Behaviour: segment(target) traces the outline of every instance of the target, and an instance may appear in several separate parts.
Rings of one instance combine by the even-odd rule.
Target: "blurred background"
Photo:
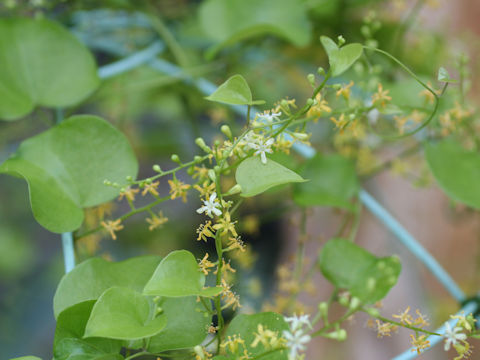
[[[158,57],[179,67],[183,75],[219,84],[232,74],[241,73],[248,81],[256,99],[265,99],[269,105],[287,96],[302,104],[312,91],[305,77],[319,66],[329,67],[319,40],[319,35],[342,36],[349,42],[368,42],[393,53],[423,78],[434,81],[439,66],[453,66],[461,55],[468,57],[468,74],[472,85],[468,95],[473,105],[479,101],[478,87],[480,36],[480,3],[475,0],[450,1],[446,0],[294,0],[246,1],[237,8],[224,8],[219,1],[168,0],[146,1],[110,0],[95,1],[3,0],[0,6],[1,16],[46,17],[61,22],[92,50],[100,67],[160,40],[166,47]],[[170,73],[143,66],[103,82],[101,88],[79,107],[68,109],[67,114],[97,114],[107,119],[128,137],[141,164],[139,179],[151,175],[153,163],[172,168],[169,155],[176,153],[184,160],[199,154],[193,140],[200,135],[212,143],[221,124],[228,123],[235,132],[243,126],[242,119],[229,108],[205,101],[201,92],[170,69]],[[29,354],[51,359],[55,325],[51,299],[64,272],[60,236],[49,232],[36,223],[30,209],[26,182],[0,174],[0,359]],[[480,291],[480,216],[477,212],[450,202],[439,190],[420,156],[413,158],[410,172],[386,171],[365,178],[364,186],[436,257],[468,295]],[[240,232],[252,250],[252,262],[241,266],[239,286],[244,311],[259,309],[275,295],[278,264],[288,264],[297,244],[301,214],[288,200],[288,187],[245,202],[241,211]],[[150,232],[143,216],[129,218],[115,243],[103,233],[76,241],[77,262],[94,255],[119,261],[140,254],[166,254],[173,249],[186,248],[198,254],[205,252],[205,246],[196,241],[195,229],[202,220],[192,211],[200,205],[194,196],[187,204],[177,201],[168,202],[162,209],[169,221],[161,230]],[[403,310],[409,305],[427,314],[433,327],[438,325],[458,309],[458,305],[416,259],[401,246],[377,220],[363,210],[356,242],[377,255],[399,254],[404,267],[399,282],[384,301],[382,313],[387,316]],[[311,343],[307,359],[389,359],[409,347],[408,333],[402,331],[390,338],[378,339],[374,330],[366,329],[366,319],[358,315],[349,326],[347,343],[319,340]],[[40,109],[16,122],[0,122],[0,164],[12,153],[23,140],[54,125],[54,114],[48,109]],[[342,212],[331,208],[312,208],[306,212],[306,232],[311,239],[307,253],[316,254],[323,243],[335,234],[341,222]],[[366,174],[381,161],[394,158],[406,143],[398,142],[385,147],[373,144],[353,154],[360,174]],[[335,142],[331,124],[321,121],[311,126],[313,147],[325,152],[342,151]],[[301,297],[307,310],[328,297],[331,286],[320,275],[315,279],[314,292]],[[270,22],[271,28],[255,31],[252,36],[233,40],[229,37],[243,26],[254,26],[260,21]],[[381,58],[372,58],[382,67],[375,77],[393,80],[394,69]],[[441,346],[422,355],[422,359],[448,359],[447,355]],[[85,229],[98,221],[100,209],[87,209]],[[115,201],[103,210],[119,213],[126,210],[123,203]],[[366,78],[365,70],[357,67],[352,74],[355,79]],[[289,160],[292,168],[299,166],[301,159],[293,154]],[[406,84],[394,94],[411,91]],[[479,341],[474,344],[478,357]],[[168,193],[166,182],[161,192]]]

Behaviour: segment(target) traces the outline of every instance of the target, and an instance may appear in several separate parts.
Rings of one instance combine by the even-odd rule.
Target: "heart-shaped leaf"
[[[119,354],[122,347],[122,342],[118,340],[99,338],[95,338],[83,339],[85,328],[96,300],[92,300],[79,303],[63,311],[58,317],[54,340],[54,351],[55,359],[61,360],[67,355],[69,356],[77,353],[83,349],[87,349],[98,357],[108,354]],[[66,349],[70,349],[67,353]]]
[[[160,262],[160,257],[154,256],[142,256],[129,259],[118,263],[110,262],[100,258],[92,258],[85,261],[78,265],[70,272],[64,275],[57,288],[54,298],[54,314],[57,318],[61,312],[76,304],[91,300],[97,300],[104,291],[113,286],[118,286],[127,287],[137,291],[141,292]]]
[[[90,317],[86,326],[84,337],[99,337],[124,340],[135,340],[153,336],[158,333],[166,326],[167,320],[166,315],[162,315],[155,316],[155,311],[152,312],[152,307],[148,297],[131,289],[122,287],[112,287],[104,292],[98,299],[93,308]]]
[[[331,74],[334,77],[340,75],[350,68],[360,57],[363,53],[363,45],[356,43],[349,44],[339,48],[338,47],[333,40],[323,35],[320,39],[329,59],[330,68]]]
[[[310,42],[311,34],[311,25],[308,17],[306,4],[301,0],[209,0],[202,2],[199,12],[200,23],[205,33],[217,43],[209,52],[210,56],[215,55],[223,47],[251,37],[270,34],[283,38],[298,46],[305,46]]]
[[[23,142],[15,154],[0,166],[0,172],[23,177],[28,183],[33,214],[39,223],[50,231],[60,233],[74,230],[80,227],[84,219],[83,208],[97,205],[109,201],[118,196],[119,190],[105,185],[104,180],[123,183],[127,176],[135,177],[138,170],[138,164],[129,142],[123,134],[107,122],[99,117],[83,115],[72,117],[52,128]]]
[[[56,23],[46,19],[14,18],[2,18],[0,24],[0,119],[13,120],[26,115],[32,111],[35,106],[60,107],[69,106],[79,103],[95,90],[99,84],[96,65],[92,54],[67,30]]]
[[[452,199],[463,203],[476,209],[480,209],[480,152],[465,150],[459,143],[453,140],[444,140],[437,143],[427,144],[425,147],[425,153],[427,162],[435,178],[440,186]]]
[[[241,187],[242,191],[241,195],[245,197],[250,197],[261,193],[272,187],[279,185],[290,183],[301,182],[305,181],[300,175],[270,159],[264,165],[259,157],[251,157],[244,160],[237,168],[235,177],[237,182]]]
[[[273,349],[266,349],[261,342],[254,347],[252,345],[256,337],[255,333],[258,333],[258,326],[261,325],[265,330],[269,330],[277,333],[279,337],[281,336],[283,331],[289,329],[288,325],[282,315],[272,312],[266,312],[250,315],[242,314],[235,317],[230,324],[226,333],[226,337],[236,335],[241,337],[249,354],[253,357],[257,357],[263,360],[288,360],[287,350],[274,351],[269,354],[262,355],[265,353]],[[239,348],[239,352],[243,354],[243,348]],[[229,354],[229,350],[227,347],[227,357]],[[241,354],[233,354],[237,356]]]
[[[438,72],[438,76],[437,79],[439,82],[452,83],[457,83],[457,80],[451,78],[448,72],[445,68],[441,67],[440,67]]]
[[[223,103],[237,105],[249,105],[262,104],[265,102],[261,100],[255,101],[252,100],[252,94],[248,84],[243,76],[237,74],[233,76],[228,79],[215,90],[216,91],[209,96],[205,98],[208,100]]]
[[[317,155],[307,161],[299,172],[301,176],[309,180],[308,182],[296,184],[294,188],[294,201],[301,206],[331,206],[352,209],[353,207],[350,201],[359,191],[359,182],[356,173],[354,163],[350,160],[338,155],[329,155],[325,156]]]
[[[355,296],[365,303],[374,303],[384,298],[392,287],[396,284],[401,270],[401,265],[398,258],[394,256],[378,258],[364,249],[355,244],[350,241],[343,239],[331,239],[325,245],[320,255],[319,262],[320,268],[325,277],[335,286],[349,290],[352,295]]]
[[[197,301],[197,296],[192,297],[170,298],[163,297],[158,305],[161,307],[162,313],[167,317],[167,326],[156,335],[149,339],[149,345],[148,350],[153,353],[158,353],[169,350],[173,350],[193,347],[200,344],[206,338],[207,332],[206,330],[211,323],[211,316],[206,312],[202,303]]]
[[[205,275],[199,269],[198,264],[193,254],[186,250],[172,251],[168,256],[163,259],[158,266],[153,275],[144,288],[144,294],[171,297],[198,296],[204,296],[209,297],[218,295],[222,291],[222,287],[216,287],[204,288],[205,280]]]

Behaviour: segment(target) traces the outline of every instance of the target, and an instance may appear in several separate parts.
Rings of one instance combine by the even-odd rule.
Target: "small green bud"
[[[194,157],[194,162],[196,163],[200,163],[202,161],[202,157],[201,157],[197,155],[195,156]]]
[[[218,174],[221,172],[221,169],[219,165],[215,165],[213,169],[217,175]]]
[[[345,341],[347,337],[347,332],[343,329],[338,329],[338,330],[331,332],[325,335],[325,337],[335,340],[340,341]]]
[[[106,179],[105,179],[103,183],[103,184],[108,186],[112,185],[111,181],[110,181]]]
[[[309,98],[308,100],[307,98],[306,104],[307,106],[311,106],[315,104],[314,103],[315,101],[313,99]]]
[[[338,44],[340,47],[345,44],[346,41],[345,38],[341,35],[337,37],[337,40]]]
[[[349,308],[352,310],[357,309],[361,304],[361,303],[360,299],[356,297],[352,297],[350,301],[350,302]]]
[[[155,313],[156,317],[157,316],[163,313],[164,312],[163,308],[158,306],[155,310],[156,310]]]
[[[214,143],[215,146],[218,147],[222,144],[221,143],[220,140],[217,139]]]
[[[175,163],[181,164],[181,162],[178,155],[177,154],[173,154],[171,155],[171,159],[173,162],[177,162]]]
[[[236,184],[225,193],[226,196],[237,194],[241,192],[241,186],[238,184]]]
[[[301,140],[305,140],[309,138],[309,135],[304,133],[301,133],[295,132],[291,135],[295,138]]]
[[[203,139],[203,138],[200,137],[195,140],[196,145],[200,147],[201,149],[207,153],[211,153],[211,149],[206,145]]]
[[[315,87],[315,75],[311,73],[309,74],[308,74],[307,78],[309,82],[312,87]]]
[[[325,71],[323,67],[318,67],[317,69],[317,73],[320,75],[325,75]]]
[[[380,314],[379,310],[375,308],[371,307],[372,308],[366,308],[365,311],[371,316],[375,318],[379,316]]]
[[[227,136],[228,139],[232,140],[233,137],[232,134],[230,127],[227,125],[222,125],[221,128],[221,132],[226,136]]]
[[[209,169],[207,173],[209,178],[210,178],[211,181],[215,182],[216,180],[216,174],[214,170],[213,169]]]
[[[349,299],[348,295],[340,295],[338,299],[339,304],[343,306],[348,307],[350,302]]]
[[[370,27],[366,25],[363,25],[360,30],[361,30],[362,35],[366,38],[371,38],[372,34],[371,33]]]
[[[128,182],[132,182],[133,180],[132,175],[131,177],[130,175],[126,177],[126,181]]]
[[[187,174],[191,176],[192,175],[193,175],[195,171],[193,166],[190,166],[187,170]]]
[[[162,173],[161,167],[157,164],[155,164],[155,166],[154,164],[152,168],[153,170],[154,171],[160,173]]]
[[[318,305],[318,308],[320,315],[325,318],[328,313],[329,306],[327,302],[320,302]]]
[[[281,104],[282,107],[287,108],[288,108],[288,104],[287,100],[283,99],[282,99],[280,104]]]

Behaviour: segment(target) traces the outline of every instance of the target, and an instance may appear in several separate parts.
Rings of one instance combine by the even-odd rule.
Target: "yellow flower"
[[[181,197],[183,202],[186,202],[187,190],[191,188],[191,185],[187,184],[184,183],[176,179],[172,180],[168,180],[168,183],[170,187],[170,191],[171,197],[172,200],[178,197]]]
[[[119,201],[123,199],[123,197],[131,201],[134,201],[135,199],[135,194],[139,192],[139,189],[134,189],[129,186],[125,190],[121,191],[118,199]]]
[[[210,185],[208,180],[207,180],[203,182],[202,186],[200,186],[197,184],[193,186],[200,194],[200,196],[207,198],[214,192],[216,185],[216,184],[212,182]]]
[[[198,167],[200,166],[194,166],[193,171],[194,169],[193,179],[197,179],[197,177],[200,181],[203,180],[208,179],[208,171],[209,169],[204,166]]]
[[[208,237],[213,238],[215,237],[214,231],[211,225],[211,221],[209,220],[204,224],[200,224],[196,231],[198,235],[197,240],[198,241],[202,240],[206,242]]]
[[[421,354],[421,351],[430,347],[430,341],[426,339],[426,335],[420,335],[416,337],[411,334],[410,333],[411,340],[411,344],[415,348],[411,350],[417,352],[417,354]]]
[[[316,98],[315,99],[316,103],[307,111],[307,117],[313,117],[317,118],[313,121],[318,121],[318,118],[324,114],[325,113],[329,113],[333,110],[328,106],[328,101],[322,99],[321,94],[317,94]]]
[[[349,100],[351,88],[354,84],[354,82],[352,81],[347,85],[342,85],[340,89],[336,92],[336,97],[343,96],[345,100]]]
[[[225,235],[229,232],[235,237],[239,236],[238,235],[235,229],[235,225],[236,221],[232,222],[231,219],[230,214],[229,212],[225,212],[224,216],[217,221],[219,222],[214,225],[213,224],[213,229],[221,231],[220,233],[221,235]]]
[[[385,107],[386,103],[387,102],[392,100],[392,99],[389,95],[388,97],[389,90],[383,90],[383,85],[379,82],[377,92],[372,95],[372,104],[375,105],[379,103],[381,107]]]
[[[245,343],[243,339],[242,339],[240,335],[235,334],[232,336],[228,336],[228,337],[221,345],[222,348],[228,348],[229,352],[236,354],[239,352],[241,345],[244,349],[245,347]]]
[[[339,118],[338,121],[335,117],[331,117],[330,119],[340,131],[340,133],[343,133],[345,127],[348,125],[349,122],[346,118],[345,120],[345,115],[346,114],[342,113]]]
[[[384,337],[385,336],[391,336],[391,330],[396,331],[398,327],[397,326],[387,322],[383,323],[381,321],[377,320],[376,321],[376,325],[377,337],[380,338]]]
[[[256,348],[260,342],[266,350],[270,350],[278,348],[285,345],[285,339],[278,336],[278,332],[275,332],[266,328],[262,324],[258,324],[256,333],[254,333],[255,337],[254,341],[251,343],[251,347]]]
[[[391,315],[395,318],[399,319],[399,323],[400,322],[404,324],[411,325],[413,320],[411,315],[409,315],[410,307],[411,306],[408,306],[405,311],[401,313],[398,315]]]
[[[207,252],[204,257],[200,262],[199,265],[200,271],[202,271],[207,276],[210,270],[208,269],[211,268],[215,266],[216,265],[208,260],[209,255]]]
[[[142,192],[142,196],[144,196],[148,193],[157,196],[159,195],[158,191],[156,190],[159,185],[159,184],[158,180],[157,182],[147,183],[145,183],[144,188]]]
[[[413,325],[422,328],[429,325],[428,321],[426,316],[421,314],[419,310],[418,309],[416,310],[417,318],[414,320]]]
[[[149,229],[149,231],[151,231],[162,226],[162,225],[168,221],[168,218],[164,216],[162,211],[160,211],[158,216],[156,215],[152,215],[152,218],[148,218],[147,217],[146,222],[150,224]]]
[[[108,221],[106,222],[102,221],[101,224],[109,233],[113,240],[116,240],[117,238],[115,232],[115,231],[119,231],[123,229],[124,227],[125,226],[121,225],[121,219],[118,219],[114,221]]]

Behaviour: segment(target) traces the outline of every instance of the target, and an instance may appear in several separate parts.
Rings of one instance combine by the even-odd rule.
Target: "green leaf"
[[[331,206],[349,209],[354,209],[350,200],[359,193],[359,182],[356,173],[354,163],[350,160],[336,154],[326,156],[318,155],[308,160],[299,172],[302,177],[311,180],[309,181],[295,185],[293,199],[298,205],[305,206]]]
[[[255,333],[258,333],[258,326],[262,325],[265,330],[267,329],[278,333],[279,338],[281,336],[283,331],[289,329],[288,325],[285,321],[282,315],[271,312],[264,312],[251,315],[242,314],[235,317],[230,324],[226,333],[226,337],[236,335],[240,336],[244,341],[249,354],[253,357],[258,356],[268,351],[260,342],[255,348],[251,346],[255,339]],[[287,350],[281,350],[261,357],[262,360],[287,360]],[[240,351],[243,355],[243,349],[240,345]],[[227,357],[229,352],[227,347]]]
[[[49,107],[63,107],[78,104],[94,91],[100,83],[94,58],[87,48],[83,45],[67,30],[58,24],[46,19],[14,18],[2,18],[0,24],[0,119],[13,120],[24,116],[31,112],[37,105]]]
[[[207,334],[206,330],[211,323],[211,318],[206,311],[201,302],[197,302],[197,296],[192,297],[172,298],[163,298],[159,304],[167,319],[167,326],[156,335],[149,340],[149,345],[148,350],[153,353],[159,353],[168,350],[173,350],[193,347],[200,344],[205,338]]]
[[[333,40],[325,36],[321,36],[320,40],[326,51],[329,60],[331,75],[334,77],[340,75],[350,68],[360,57],[363,53],[363,46],[358,43],[354,43],[346,45],[340,48],[337,46]]]
[[[105,353],[94,346],[87,343],[79,339],[67,338],[60,341],[57,346],[54,352],[54,360],[118,360],[125,359],[119,354]]]
[[[441,67],[440,67],[438,72],[438,76],[437,79],[439,82],[452,83],[457,83],[457,80],[451,78],[448,72],[445,68]]]
[[[218,295],[223,288],[217,287],[204,288],[205,280],[205,275],[199,269],[198,264],[193,254],[185,250],[180,250],[172,252],[161,261],[154,273],[144,288],[144,294],[171,297],[198,296],[204,296],[209,297]]]
[[[480,209],[480,154],[476,151],[470,151],[466,150],[457,142],[448,138],[437,143],[426,144],[425,149],[425,153],[427,162],[433,174],[439,185],[453,200],[458,201],[474,208]]]
[[[308,17],[306,4],[300,0],[209,0],[203,2],[199,11],[199,20],[204,32],[217,43],[209,52],[209,56],[214,56],[218,51],[226,46],[251,37],[272,34],[288,40],[297,46],[306,46],[310,42],[311,34],[311,25]]]
[[[22,177],[28,182],[32,209],[35,219],[48,230],[58,233],[72,231],[80,227],[84,219],[83,208],[94,206],[109,201],[118,196],[119,190],[103,184],[105,179],[115,182],[124,183],[127,176],[135,177],[138,170],[138,164],[130,144],[124,135],[103,119],[95,116],[82,115],[72,117],[52,128],[23,142],[14,155],[0,166],[0,172]]]
[[[392,287],[396,284],[401,270],[401,265],[398,258],[394,256],[378,258],[359,246],[345,239],[331,239],[325,245],[320,255],[319,262],[320,268],[325,277],[335,286],[349,290],[352,295],[358,297],[363,303],[374,303],[384,298]]]
[[[99,337],[124,340],[135,340],[153,336],[158,333],[166,326],[167,320],[166,316],[162,314],[155,316],[155,309],[147,296],[128,288],[120,287],[112,287],[104,292],[98,299],[93,308],[89,319],[86,326],[84,337]]]
[[[209,96],[205,98],[208,100],[227,104],[242,105],[246,105],[263,104],[265,101],[253,101],[251,91],[247,82],[243,76],[237,74],[233,76],[228,79],[215,90],[216,91]]]
[[[238,167],[235,175],[237,183],[241,186],[242,191],[241,195],[244,197],[250,197],[261,193],[272,187],[288,183],[301,182],[305,181],[300,175],[270,159],[264,165],[259,157],[255,156],[245,159]]]
[[[23,357],[12,358],[9,360],[42,360],[41,358],[34,356],[21,356]]]
[[[158,256],[142,256],[115,263],[99,258],[92,258],[85,261],[78,265],[70,272],[64,275],[59,284],[54,297],[54,314],[57,319],[59,314],[66,309],[74,305],[85,301],[98,299],[104,291],[113,286],[118,286],[127,287],[137,291],[141,292],[161,260]]]
[[[122,342],[117,340],[98,338],[83,339],[85,328],[96,300],[92,300],[79,303],[64,310],[58,317],[54,340],[54,352],[56,360],[60,360],[63,356],[59,354],[67,354],[77,353],[72,348],[77,347],[80,349],[95,349],[99,357],[108,354],[119,354],[122,347]],[[66,348],[72,350],[67,353]]]

